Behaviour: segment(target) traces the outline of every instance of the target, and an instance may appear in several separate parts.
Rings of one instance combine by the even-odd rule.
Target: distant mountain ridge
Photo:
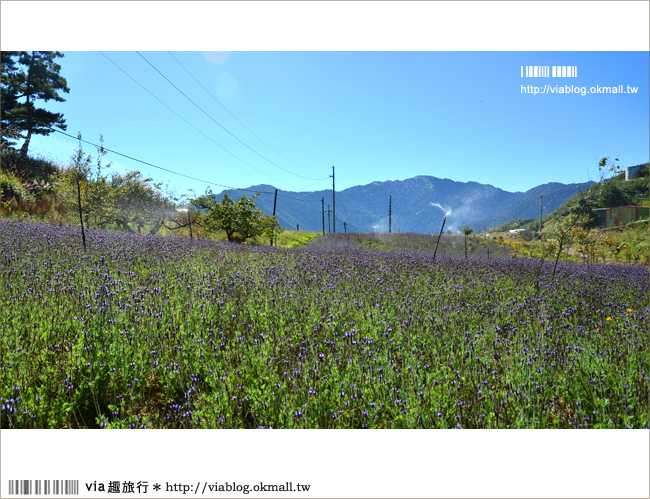
[[[389,200],[392,196],[392,216],[391,231],[396,232],[438,233],[446,213],[450,210],[444,230],[458,231],[463,225],[469,225],[477,231],[485,230],[510,220],[536,218],[540,213],[540,194],[543,194],[543,213],[548,214],[580,190],[584,190],[591,183],[573,184],[564,184],[553,182],[537,186],[525,192],[509,192],[488,184],[473,182],[462,182],[423,175],[404,180],[385,181],[356,186],[336,192],[336,232],[389,232]],[[333,213],[327,211],[333,209],[332,189],[312,192],[293,192],[278,189],[276,215],[282,227],[291,230],[322,231],[324,222],[326,233],[334,229]],[[256,185],[243,190],[231,190],[231,197],[238,199],[242,194],[251,195],[255,192],[261,192],[256,201],[257,206],[267,214],[273,214],[275,187],[268,185]],[[322,209],[324,199],[324,217]]]

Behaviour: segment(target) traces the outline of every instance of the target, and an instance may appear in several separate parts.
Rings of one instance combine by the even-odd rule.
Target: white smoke
[[[452,212],[453,211],[449,208],[446,208],[441,205],[438,203],[433,203],[432,201],[431,205],[440,209],[444,212],[445,212],[445,217],[449,216]]]

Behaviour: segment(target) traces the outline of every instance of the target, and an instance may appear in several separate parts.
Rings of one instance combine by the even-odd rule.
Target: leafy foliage
[[[13,149],[7,149],[2,152],[2,168],[3,170],[12,172],[25,183],[35,181],[51,181],[53,176],[57,171],[57,165],[47,160],[37,157],[23,156]]]
[[[558,264],[564,244],[574,235],[576,230],[594,226],[596,221],[596,217],[593,210],[598,206],[598,201],[601,195],[602,189],[608,176],[613,172],[614,175],[620,174],[621,168],[618,158],[612,161],[610,157],[603,157],[599,163],[599,181],[578,195],[575,203],[569,209],[569,215],[564,217],[558,226],[555,236],[558,241],[555,262],[553,269],[553,276],[555,277]]]
[[[466,225],[461,228],[461,231],[464,235],[465,256],[466,259],[467,257],[467,251],[468,247],[467,242],[467,237],[474,233],[474,229],[471,227]],[[473,252],[473,248],[472,246],[472,250]]]
[[[36,101],[46,102],[52,100],[59,102],[65,101],[60,92],[68,93],[69,89],[65,78],[60,75],[61,66],[54,60],[63,57],[63,53],[38,51],[24,52],[2,52],[2,141],[4,148],[13,145],[13,139],[25,138],[21,151],[21,156],[26,156],[30,139],[33,134],[48,135],[52,132],[52,127],[57,126],[62,129],[67,129],[62,113],[54,113],[36,106]]]
[[[597,218],[594,209],[611,207],[630,204],[644,206],[649,205],[648,194],[648,180],[647,165],[641,170],[642,177],[627,181],[620,165],[609,158],[603,158],[599,165],[600,178],[598,182],[592,182],[590,188],[582,190],[565,202],[553,212],[544,216],[543,221],[546,230],[556,230],[558,225],[564,217],[582,210],[589,217],[583,220],[586,224],[581,226],[585,228],[595,227]],[[511,228],[518,228],[505,224],[498,229],[505,230]],[[534,220],[525,221],[534,224]]]
[[[88,225],[96,227],[116,227],[129,232],[142,232],[146,226],[152,234],[158,232],[167,218],[176,215],[174,202],[162,192],[162,185],[154,183],[151,178],[144,178],[140,172],[134,171],[122,174],[104,172],[111,164],[104,165],[102,159],[106,152],[101,145],[98,149],[95,167],[92,167],[93,157],[85,154],[80,144],[69,166],[63,168],[58,176],[55,188],[57,195],[71,207],[77,203],[76,194],[78,177],[81,187],[82,209]]]
[[[20,199],[26,198],[28,194],[26,189],[19,179],[11,172],[0,171],[0,198],[5,201],[13,197]]]
[[[203,212],[199,218],[200,222],[213,232],[224,231],[229,242],[237,241],[242,242],[260,236],[273,237],[274,233],[282,230],[276,218],[268,215],[256,207],[255,202],[256,194],[250,197],[243,195],[239,200],[235,201],[231,198],[229,192],[224,193],[220,203],[217,196],[209,189],[206,194],[194,200],[193,205]]]
[[[630,204],[630,197],[624,192],[619,188],[617,184],[613,182],[609,182],[603,189],[600,198],[599,204],[605,207],[614,207],[619,206],[626,205]]]

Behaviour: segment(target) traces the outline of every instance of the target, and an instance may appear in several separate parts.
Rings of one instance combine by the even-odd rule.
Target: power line
[[[232,191],[249,192],[259,194],[267,194],[272,195],[276,193],[275,192],[254,190],[234,187],[221,184],[194,177],[171,170],[117,151],[104,146],[96,144],[81,138],[74,136],[56,128],[53,128],[54,131],[68,137],[97,148],[101,148],[106,151],[131,160],[160,170],[192,180],[224,188]],[[303,202],[320,202],[317,200],[309,200],[296,198],[282,194],[277,194],[280,196],[285,198]]]
[[[287,199],[290,199],[302,202],[320,202],[317,200],[312,200],[296,198],[291,196],[288,196],[284,194],[280,194],[278,195]]]
[[[136,158],[116,151],[103,146],[98,145],[88,141],[64,132],[58,129],[54,128],[55,131],[61,134],[79,141],[105,150],[112,153],[154,168],[158,169],[180,176],[193,180],[229,189],[247,191],[246,189],[238,189],[228,186],[200,179],[177,172]],[[248,191],[251,192],[259,192],[257,191]]]
[[[308,189],[308,188],[325,181],[328,180],[325,178],[323,179],[321,179],[315,182],[314,183],[304,187],[304,189]],[[305,196],[307,195],[309,194],[305,194]]]
[[[173,83],[169,79],[138,51],[135,52],[144,60],[165,80],[211,120],[243,145],[263,159],[280,169],[288,173],[301,178],[311,180],[321,180],[303,176],[293,172],[279,165],[266,157],[240,139],[222,125],[196,103]]]
[[[287,194],[278,193],[278,196],[283,198],[288,199],[294,200],[302,202],[321,202],[317,200],[305,199],[298,198],[286,195]],[[255,191],[249,190],[249,192],[257,192],[265,194],[275,194],[270,192],[264,191]],[[232,188],[235,190],[242,191],[246,191],[246,189],[240,189]],[[306,195],[313,194],[311,193],[310,193]]]
[[[283,155],[256,134],[240,120],[228,109],[207,89],[201,83],[173,54],[172,52],[168,52],[169,54],[190,77],[224,110],[252,135],[274,152],[288,161],[304,169],[314,171],[323,171],[323,169],[311,168],[298,163]]]
[[[54,131],[66,136],[98,148],[101,147],[105,150],[112,153],[151,167],[170,173],[193,180],[204,183],[224,188],[230,190],[244,192],[249,192],[263,194],[273,194],[272,192],[238,188],[217,183],[201,179],[177,172],[134,157],[91,142],[69,134],[62,131],[54,127]],[[301,199],[279,194],[280,196],[302,202],[317,202],[319,201]]]
[[[345,212],[346,216],[350,216],[349,215],[341,197],[339,199],[340,204],[342,205]]]
[[[365,229],[363,229],[355,225],[350,223],[351,222],[344,222],[349,226],[350,226],[354,227],[360,231],[360,232],[364,232],[369,233],[369,231]]]
[[[261,170],[260,170],[236,155],[224,147],[187,120],[150,91],[143,85],[111,59],[107,55],[100,51],[100,54],[104,56],[108,60],[127,76],[164,106],[209,140],[226,152],[232,156],[256,171],[265,175],[276,181],[284,183],[280,180]]]
[[[272,179],[282,183],[286,183],[276,178],[271,175],[256,168],[221,145],[190,122],[169,106],[154,94],[105,54],[100,51],[103,56],[139,86],[160,103],[213,143],[232,156],[258,172],[268,176]],[[151,166],[162,169],[166,171],[192,179],[230,189],[246,192],[260,192],[246,189],[240,189],[198,179],[165,169],[137,159],[115,152],[115,153]],[[319,202],[314,200],[306,200],[280,194],[280,196],[290,199],[307,202]],[[319,180],[307,187],[314,185],[327,180],[327,177]],[[86,141],[82,141],[89,144],[94,145]],[[263,191],[259,193],[268,193]]]
[[[368,231],[346,221],[341,220],[339,217],[335,217],[335,219],[340,219],[338,220],[345,222],[343,223],[348,225],[346,226],[350,226],[354,227],[360,231],[364,232],[368,232]],[[343,206],[346,216],[349,216],[349,214],[341,198],[340,197],[339,201]],[[365,212],[364,212],[352,212],[350,213],[365,214]]]

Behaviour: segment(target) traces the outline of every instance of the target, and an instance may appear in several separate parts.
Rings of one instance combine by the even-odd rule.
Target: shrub
[[[25,199],[28,193],[26,189],[16,175],[7,171],[2,171],[0,174],[0,198],[4,201],[14,198],[18,200]]]
[[[57,172],[57,167],[55,164],[42,158],[23,157],[17,152],[11,149],[2,152],[2,160],[3,170],[14,173],[20,178],[25,180],[40,179],[47,179]]]

